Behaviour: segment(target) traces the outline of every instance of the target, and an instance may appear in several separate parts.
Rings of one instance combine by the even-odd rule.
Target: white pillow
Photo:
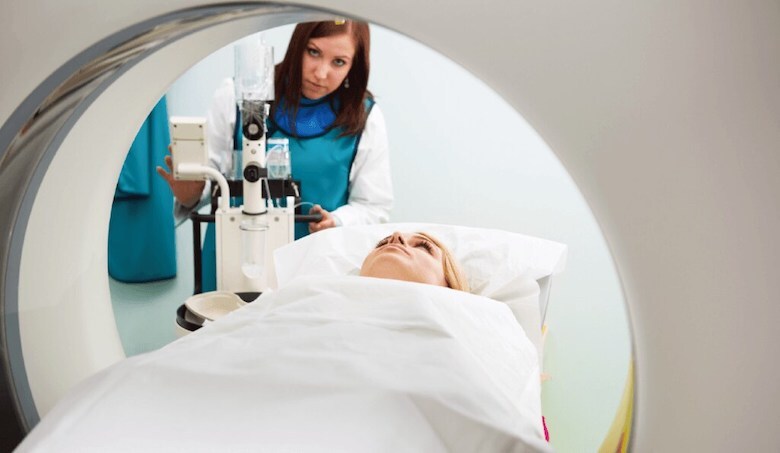
[[[276,250],[274,256],[278,285],[282,286],[294,278],[305,276],[358,275],[364,259],[380,240],[395,231],[408,232],[424,232],[432,234],[447,246],[461,265],[473,293],[507,303],[534,344],[538,346],[541,338],[535,338],[540,329],[539,288],[536,282],[541,278],[559,273],[565,268],[567,246],[556,242],[501,230],[426,223],[397,223],[331,228],[308,236]]]

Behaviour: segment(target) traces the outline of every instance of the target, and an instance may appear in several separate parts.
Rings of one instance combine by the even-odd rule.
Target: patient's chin
[[[413,281],[410,274],[407,272],[400,271],[396,268],[390,269],[374,266],[368,268],[361,271],[361,275],[371,277],[378,278],[399,280],[408,281]]]
[[[408,268],[408,263],[391,255],[392,256],[381,256],[369,261],[365,262],[361,270],[360,275],[365,276],[379,278],[409,281],[415,281],[414,276],[414,272]]]
[[[401,281],[416,283],[428,284],[438,286],[445,286],[432,281],[428,281],[420,275],[412,270],[405,267],[395,266],[391,267],[377,266],[373,266],[369,267],[365,267],[361,271],[360,275],[362,276]]]
[[[418,283],[429,284],[437,286],[446,286],[443,274],[439,275],[431,275],[435,273],[411,259],[405,253],[388,252],[384,253],[379,253],[369,256],[364,262],[359,275],[371,277],[404,281]]]

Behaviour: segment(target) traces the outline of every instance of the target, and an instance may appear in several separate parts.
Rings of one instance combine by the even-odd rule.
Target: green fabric
[[[167,182],[156,174],[155,166],[164,166],[164,160],[170,140],[166,102],[164,96],[156,105],[140,128],[126,158],[116,188],[109,226],[108,255],[108,274],[117,280],[130,283],[146,282],[172,278],[176,276],[176,247],[173,211],[173,197]]]

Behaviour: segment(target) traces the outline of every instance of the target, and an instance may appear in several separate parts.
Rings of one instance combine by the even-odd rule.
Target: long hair
[[[277,101],[272,108],[274,113],[277,108],[289,109],[293,121],[297,115],[298,107],[301,100],[302,74],[302,60],[310,39],[350,33],[355,43],[355,55],[348,76],[349,88],[345,88],[343,83],[332,95],[338,98],[340,103],[334,125],[343,128],[343,135],[357,135],[364,129],[367,115],[363,102],[367,98],[373,98],[367,87],[370,69],[370,34],[368,24],[361,22],[347,20],[342,23],[333,21],[299,23],[294,30],[285,57],[275,68],[275,96]]]
[[[445,280],[449,288],[466,292],[470,292],[468,281],[458,262],[454,257],[451,251],[440,241],[432,235],[422,232],[415,233],[425,238],[437,246],[442,252],[442,263]]]

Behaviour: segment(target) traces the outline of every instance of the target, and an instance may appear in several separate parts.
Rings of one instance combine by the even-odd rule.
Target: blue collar
[[[296,136],[304,138],[322,135],[332,128],[337,116],[338,100],[332,96],[326,96],[320,99],[312,100],[302,97],[294,122],[296,127],[292,127],[293,120],[289,109],[284,108],[284,102],[280,102],[279,106],[274,113],[273,120],[281,131],[290,136]]]

